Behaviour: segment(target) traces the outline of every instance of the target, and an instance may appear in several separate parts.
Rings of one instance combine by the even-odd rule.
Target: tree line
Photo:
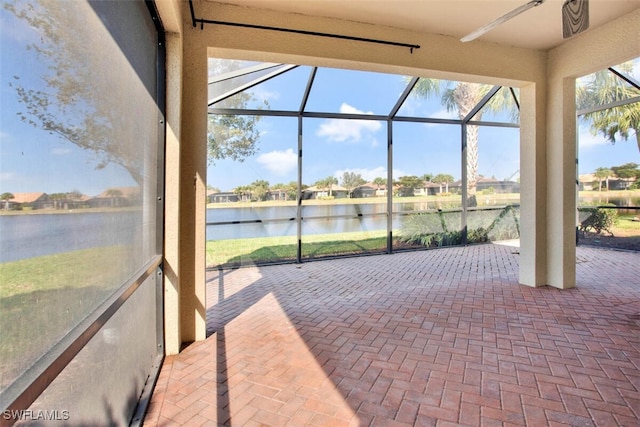
[[[256,180],[250,184],[236,187],[231,191],[243,201],[263,201],[267,199],[270,192],[279,191],[284,193],[287,200],[293,200],[297,199],[298,184],[295,180],[288,183],[280,183],[272,185],[266,180]],[[425,174],[421,176],[402,176],[392,182],[394,194],[400,196],[413,196],[416,189],[421,187],[426,183],[432,183],[440,185],[441,189],[445,187],[445,192],[449,191],[448,186],[456,180],[451,174]],[[358,173],[348,171],[343,173],[341,180],[334,176],[330,176],[318,180],[311,185],[302,184],[302,190],[315,187],[326,192],[328,197],[332,197],[335,187],[339,185],[346,190],[349,198],[354,197],[354,191],[368,182]],[[387,187],[387,178],[377,177],[370,182],[379,190]],[[209,191],[222,192],[217,188],[208,186]]]
[[[594,175],[598,182],[598,190],[601,191],[603,182],[605,182],[605,188],[609,189],[609,178],[615,178],[629,180],[634,178],[634,182],[628,189],[636,189],[640,188],[640,165],[630,162],[619,166],[605,167],[600,167],[595,170]]]

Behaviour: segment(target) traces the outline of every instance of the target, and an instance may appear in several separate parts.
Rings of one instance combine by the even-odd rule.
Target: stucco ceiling
[[[529,0],[216,0],[216,2],[232,4],[247,7],[334,18],[451,36],[458,39],[525,3]],[[529,10],[501,25],[479,38],[480,40],[518,47],[543,50],[547,50],[563,43],[562,30],[562,6],[565,0],[547,0],[542,4]],[[640,7],[640,0],[589,0],[590,26],[589,31],[630,12]]]

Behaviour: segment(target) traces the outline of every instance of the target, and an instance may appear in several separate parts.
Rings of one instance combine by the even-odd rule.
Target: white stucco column
[[[575,232],[576,222],[576,142],[575,78],[562,78],[550,80],[548,89],[547,132],[546,148],[547,152],[547,169],[546,196],[547,211],[546,215],[547,231],[546,257],[547,273],[547,284],[562,289],[574,287],[576,282],[576,236]]]
[[[520,197],[521,201],[520,216],[520,244],[519,267],[519,283],[530,286],[542,286],[546,284],[546,271],[547,265],[545,256],[547,243],[546,200],[547,178],[546,119],[546,88],[543,81],[536,83],[531,83],[520,88]]]

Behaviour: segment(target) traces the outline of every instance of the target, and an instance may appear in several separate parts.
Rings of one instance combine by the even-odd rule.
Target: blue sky
[[[52,193],[76,191],[94,197],[109,188],[135,186],[135,182],[124,168],[112,164],[102,169],[97,170],[98,160],[94,153],[80,148],[66,140],[20,120],[18,113],[23,113],[27,109],[19,101],[14,85],[19,84],[28,89],[40,89],[44,87],[42,77],[47,71],[47,65],[38,58],[33,50],[24,50],[28,44],[39,42],[41,36],[39,32],[17,19],[3,8],[0,9],[0,193],[41,192]]]
[[[305,118],[303,122],[303,183],[310,185],[330,175],[340,179],[345,172],[358,173],[366,180],[387,176],[387,121]],[[261,134],[259,151],[255,156],[244,161],[218,160],[208,170],[208,183],[225,192],[260,179],[273,184],[297,181],[297,118],[263,117],[258,124]],[[324,68],[318,70],[306,108],[308,112],[388,115],[407,85],[404,76]],[[447,173],[460,180],[460,126],[454,125],[394,122],[393,127],[394,164],[393,171],[394,180],[402,176]],[[480,130],[480,173],[486,176],[494,176],[500,179],[511,177],[519,170],[518,130],[509,128],[485,127]],[[266,99],[271,109],[298,110],[304,89],[309,77],[310,67],[300,67],[250,89],[260,105]],[[398,113],[402,116],[415,115],[432,118],[457,119],[456,112],[447,112],[438,99],[428,100],[410,97]],[[506,117],[490,117],[491,120],[508,121]]]
[[[340,179],[345,171],[359,173],[366,180],[387,176],[387,122],[375,121],[305,118],[303,122],[303,184],[311,185],[320,179],[330,176]],[[208,184],[225,192],[260,179],[273,184],[297,181],[297,119],[263,117],[258,125],[261,134],[259,151],[256,155],[241,162],[226,160],[217,161],[208,169]],[[306,110],[339,113],[387,115],[406,86],[406,80],[403,76],[321,68],[316,76]],[[393,127],[393,176],[448,173],[460,180],[460,126],[452,125],[394,122]],[[497,127],[481,127],[479,133],[479,175],[501,179],[517,179],[519,168],[518,129]],[[579,174],[589,173],[602,166],[614,166],[629,162],[640,163],[640,156],[634,138],[611,145],[601,137],[592,135],[586,125],[581,124],[579,132]],[[265,99],[273,110],[297,110],[309,75],[309,67],[300,67],[249,90],[258,101],[247,108],[258,106]],[[448,112],[441,104],[439,99],[421,99],[410,96],[398,114],[444,119],[457,118],[455,112]],[[487,113],[482,120],[508,122],[506,115],[498,116]],[[640,75],[640,65],[635,72]]]
[[[123,167],[113,164],[97,170],[98,159],[94,153],[80,148],[66,140],[20,120],[17,114],[25,110],[11,85],[17,75],[24,86],[37,89],[43,87],[42,74],[46,72],[46,64],[40,62],[32,51],[25,51],[26,44],[39,40],[39,32],[25,26],[2,8],[0,12],[0,186],[0,192],[67,192],[76,190],[91,197],[111,188],[136,185]],[[387,176],[387,123],[381,121],[304,118],[303,182],[309,185],[328,176],[341,177],[344,172],[356,172],[367,180]],[[259,179],[273,184],[297,181],[297,118],[265,118],[259,121],[260,141],[258,153],[242,162],[220,160],[208,168],[208,183],[226,192]],[[318,73],[306,110],[366,114],[388,114],[406,85],[403,76],[321,68]],[[394,156],[393,176],[447,173],[460,179],[460,126],[395,122],[393,126]],[[518,176],[519,162],[517,129],[484,127],[480,131],[479,174],[500,179]],[[582,129],[580,133],[580,173],[588,173],[600,166],[612,166],[632,161],[640,164],[640,156],[634,140],[612,145]],[[267,100],[271,109],[298,109],[308,77],[309,67],[300,67],[252,89],[256,99]],[[417,114],[435,118],[456,118],[436,100],[409,98],[399,115]]]

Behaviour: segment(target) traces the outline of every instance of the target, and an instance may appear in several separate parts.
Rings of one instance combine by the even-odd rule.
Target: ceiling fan
[[[562,9],[563,38],[567,38],[584,31],[589,27],[589,19],[588,0],[565,0]],[[516,8],[486,25],[474,31],[460,39],[463,42],[467,42],[472,41],[490,31],[501,24],[530,9],[539,6],[545,2],[545,0],[532,0]]]

